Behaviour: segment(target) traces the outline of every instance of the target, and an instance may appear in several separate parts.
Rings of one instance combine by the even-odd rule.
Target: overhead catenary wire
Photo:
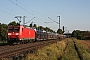
[[[30,14],[36,18],[39,18],[37,19],[41,20],[41,22],[46,23],[44,21],[46,20],[44,20],[37,16],[34,16],[36,15],[32,13],[27,10],[18,4],[16,3],[19,1],[16,0],[16,2],[13,2],[13,0],[7,0],[9,1],[21,9],[25,11]],[[3,10],[0,11],[7,13],[11,15],[15,16],[17,15],[15,15],[10,12],[10,13]],[[10,11],[12,11],[11,9]],[[42,21],[42,20],[43,20],[43,21]]]
[[[30,10],[35,13],[39,15],[44,18],[47,18],[41,15],[35,11],[34,11],[29,7]],[[24,8],[28,7],[24,5],[26,4],[22,4],[22,3],[18,1],[19,3],[20,4],[24,6],[26,7]],[[37,17],[38,19],[43,20],[41,18]],[[17,0],[16,1],[17,3]]]
[[[8,14],[15,16],[14,14],[10,13],[0,9],[0,11],[1,11]]]
[[[9,1],[17,6],[27,12],[36,17],[36,16],[25,9],[17,4],[10,0]],[[41,20],[41,19],[37,17],[37,18]]]
[[[26,24],[35,18],[36,17],[33,18],[25,23],[23,24]]]
[[[23,4],[19,1],[16,0],[16,4],[20,3],[18,4],[22,6],[26,8],[29,8],[28,7],[24,5],[26,4]],[[30,8],[29,9],[32,11],[30,12],[35,12]]]
[[[19,0],[18,2],[17,0],[15,1],[22,5],[26,8],[27,6],[24,5],[26,4],[22,4]],[[33,12],[38,14],[39,15],[43,17],[43,16],[39,14],[35,11],[33,11],[29,6],[29,9]],[[34,14],[33,13],[33,15],[34,15]]]
[[[1,11],[9,14],[13,14],[11,12],[14,12],[13,10],[9,8],[2,5],[0,5],[0,7],[5,8],[5,10],[2,10]],[[11,13],[4,11],[7,10],[11,11],[9,12]],[[12,15],[17,16],[15,14]]]
[[[59,24],[59,23],[49,17],[48,16],[49,19],[58,24]]]
[[[0,5],[2,7],[11,11],[13,11],[11,9],[4,6]]]
[[[43,22],[46,23],[54,23],[52,22]]]
[[[10,0],[9,1],[17,6],[27,12],[34,16],[34,15],[22,7]]]
[[[42,21],[42,19],[36,16],[32,13],[27,10],[16,3],[12,2],[14,1],[9,0],[10,2],[22,9],[27,12],[33,16],[34,16],[40,20]]]

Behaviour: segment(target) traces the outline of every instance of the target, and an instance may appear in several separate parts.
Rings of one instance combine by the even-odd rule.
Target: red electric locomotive
[[[19,26],[8,26],[8,37],[7,35],[8,41],[9,43],[20,42],[28,42],[33,40],[34,42],[35,40],[35,30],[30,28],[27,28],[21,25]]]
[[[56,33],[53,33],[40,30],[35,30],[29,27],[24,27],[23,25],[20,25],[16,26],[8,26],[8,34],[7,32],[8,36],[7,34],[8,41],[7,39],[8,43],[13,44],[14,42],[19,43],[17,42],[23,43],[35,41],[46,40],[57,39],[58,38]]]

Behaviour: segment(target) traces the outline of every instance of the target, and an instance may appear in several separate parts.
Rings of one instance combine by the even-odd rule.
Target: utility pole
[[[23,16],[23,26],[25,24],[25,20],[26,16]]]
[[[59,17],[59,30],[60,28],[60,16],[56,16]]]

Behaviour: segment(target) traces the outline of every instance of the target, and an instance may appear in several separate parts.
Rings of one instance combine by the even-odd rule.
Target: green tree
[[[0,22],[0,40],[2,40],[1,30],[2,24]]]
[[[5,24],[0,24],[0,38],[2,41],[6,40],[7,36],[7,25]]]
[[[18,23],[17,23],[14,21],[12,22],[11,22],[7,25],[10,26],[16,26],[20,24]]]
[[[51,29],[47,27],[46,26],[45,31],[51,32],[50,31]]]
[[[74,30],[72,33],[72,37],[74,37],[78,39],[84,39],[83,35],[82,34],[83,32],[79,30]]]
[[[75,37],[76,39],[77,35],[77,34],[75,30],[72,32],[72,37]]]
[[[44,28],[45,27],[39,26],[38,25],[38,29],[43,30]]]
[[[63,33],[62,29],[58,29],[57,32],[58,34],[62,34]]]
[[[37,28],[37,25],[35,24],[32,26],[35,28]]]
[[[49,28],[47,27],[46,26],[45,31],[49,31]]]
[[[28,26],[31,27],[32,27],[32,23]]]

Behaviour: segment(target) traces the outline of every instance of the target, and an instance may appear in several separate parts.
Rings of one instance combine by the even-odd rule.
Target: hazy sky
[[[71,32],[74,30],[78,29],[81,30],[89,30],[90,32],[90,0],[1,0],[0,3],[0,23],[3,23],[8,24],[10,22],[14,21],[18,22],[18,20],[13,17],[18,16],[26,16],[26,22],[30,20],[34,17],[36,18],[32,20],[34,21],[33,22],[38,25],[41,26],[39,25],[46,27],[46,26],[51,28],[52,29],[56,31],[58,28],[58,24],[54,22],[47,17],[49,17],[54,20],[58,22],[58,17],[56,16],[60,16],[61,18],[60,17],[61,22],[60,20],[61,23],[60,26],[62,30],[62,26],[65,26],[67,29],[68,30]],[[53,22],[51,23],[47,23],[47,24],[44,22]],[[26,25],[28,25],[32,22],[30,22]]]

